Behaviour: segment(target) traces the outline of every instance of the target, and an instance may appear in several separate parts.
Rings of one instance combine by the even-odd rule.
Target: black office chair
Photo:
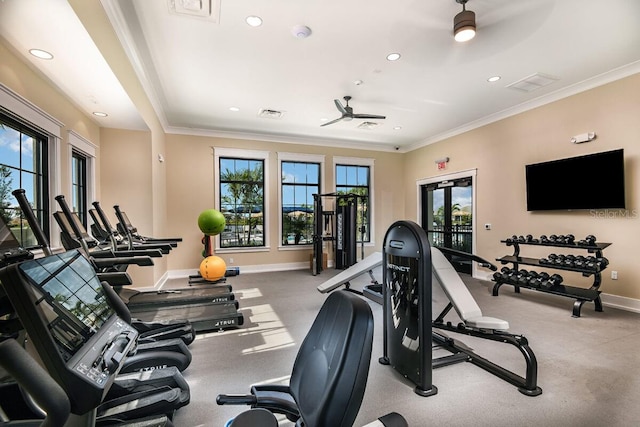
[[[264,426],[278,425],[274,413],[283,413],[298,426],[313,427],[349,427],[353,425],[361,405],[366,385],[371,357],[373,334],[373,316],[369,305],[362,299],[349,292],[341,290],[331,293],[322,307],[301,346],[294,363],[289,386],[252,386],[251,395],[218,395],[217,404],[247,404],[255,408],[241,414],[233,420],[231,427]]]

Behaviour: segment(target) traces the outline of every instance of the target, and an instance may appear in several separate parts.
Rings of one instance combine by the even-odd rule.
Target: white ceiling
[[[640,0],[468,0],[467,9],[476,12],[477,36],[465,44],[456,43],[452,36],[453,17],[463,8],[454,0],[202,0],[88,0],[102,5],[166,132],[365,148],[375,150],[408,150],[640,71]],[[128,129],[145,129],[143,120],[70,5],[64,0],[1,0],[0,5],[0,35],[10,47],[47,78],[85,112],[104,111],[110,116],[95,119],[101,126]],[[363,120],[344,121],[321,128],[322,122],[341,116],[333,101],[349,94],[354,112],[387,116],[373,129],[358,129]],[[537,73],[558,78],[549,85],[527,93],[506,86]],[[212,4],[213,16],[203,18],[170,12],[170,4]],[[54,60],[40,61],[27,53],[30,48],[42,48],[54,54]],[[291,32],[295,25],[307,25],[313,33],[306,39],[295,38]],[[264,24],[253,29],[244,22],[247,15],[260,15]],[[280,119],[258,117],[261,108],[284,112]],[[399,61],[389,62],[385,57],[394,51],[402,55]],[[497,83],[486,82],[494,74],[503,77]]]

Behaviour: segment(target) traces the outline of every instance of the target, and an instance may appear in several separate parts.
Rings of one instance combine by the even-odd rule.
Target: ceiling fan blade
[[[321,124],[321,126],[325,126],[333,124],[338,122],[342,120],[344,118],[342,117],[341,117],[334,120]]]
[[[386,116],[377,115],[363,114],[353,114],[353,118],[360,119],[386,119]]]
[[[345,108],[340,102],[339,100],[335,99],[334,98],[334,102],[337,108],[343,115],[347,114],[347,110]]]

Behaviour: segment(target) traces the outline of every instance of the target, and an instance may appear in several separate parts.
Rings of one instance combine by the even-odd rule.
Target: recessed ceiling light
[[[323,122],[329,121],[328,120],[328,118],[323,117],[319,120]]]
[[[31,49],[30,48],[29,53],[38,58],[42,59],[49,60],[53,59],[53,55],[50,53],[46,51],[39,49]]]
[[[402,128],[402,126],[396,126],[392,128],[395,130],[401,130]]]
[[[237,112],[241,110],[237,107],[233,106],[228,108],[230,109],[228,110],[235,112]]]
[[[401,55],[398,53],[389,53],[391,54],[387,55],[386,59],[390,61],[395,61],[399,59],[400,59]]]
[[[262,25],[263,21],[262,20],[259,16],[249,16],[245,19],[247,24],[253,27],[257,27],[261,25]]]
[[[496,82],[501,79],[501,76],[492,76],[487,79],[488,82]]]
[[[95,111],[97,112],[93,112],[92,114],[98,117],[107,117],[108,115],[107,113],[101,112]]]

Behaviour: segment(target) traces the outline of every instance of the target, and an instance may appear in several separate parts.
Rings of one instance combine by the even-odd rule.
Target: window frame
[[[220,178],[220,158],[230,158],[248,160],[262,160],[264,165],[263,170],[263,204],[264,208],[263,227],[263,246],[251,246],[221,247],[221,240],[220,235],[214,237],[215,245],[215,252],[220,253],[264,252],[270,251],[270,236],[268,224],[270,208],[269,186],[270,180],[269,168],[270,153],[266,151],[225,148],[213,147],[214,157],[214,207],[219,210],[221,209]]]
[[[278,152],[278,169],[279,173],[278,186],[278,243],[278,250],[307,250],[311,247],[312,242],[303,244],[285,245],[282,242],[282,238],[284,226],[282,222],[283,202],[283,198],[282,189],[283,185],[282,178],[282,162],[288,162],[311,163],[319,164],[319,171],[318,194],[322,194],[324,185],[325,169],[325,155],[304,154],[298,153]]]
[[[60,145],[63,123],[6,86],[0,82],[0,111],[12,119],[33,127],[47,138],[48,156],[47,166],[48,170],[48,184],[49,196],[47,202],[50,209],[54,204],[54,196],[60,192],[60,176],[57,172],[60,164]],[[48,220],[44,220],[50,231],[48,238],[52,249],[61,248],[59,233],[54,232],[54,223],[52,215],[48,215]],[[41,250],[35,250],[36,255],[42,254]]]
[[[84,214],[80,216],[83,221],[85,228],[89,229],[88,224],[88,220],[90,205],[95,198],[95,170],[97,146],[81,136],[72,130],[69,130],[67,139],[68,145],[69,177],[69,193],[72,197],[72,210],[76,211],[73,205],[74,188],[73,175],[73,158],[75,153],[83,157],[85,161],[85,210]]]
[[[367,247],[375,246],[375,202],[374,179],[375,175],[374,173],[375,159],[370,158],[344,157],[337,156],[333,157],[334,191],[337,195],[338,187],[337,166],[369,167],[368,191],[369,195],[368,199],[367,211],[369,218],[369,240],[364,242],[364,246]],[[359,233],[357,233],[357,244],[361,244]]]

